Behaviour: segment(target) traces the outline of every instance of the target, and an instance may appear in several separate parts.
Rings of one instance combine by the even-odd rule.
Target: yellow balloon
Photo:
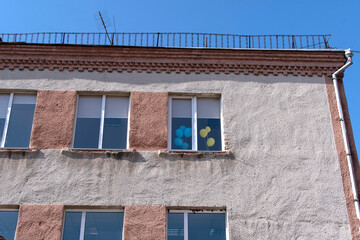
[[[200,136],[204,138],[207,136],[208,132],[207,133],[206,129],[201,129],[200,132]]]
[[[205,128],[207,132],[210,132],[211,130],[212,129],[208,126]]]
[[[209,138],[207,141],[207,145],[210,147],[214,145],[215,143],[215,142],[214,138]]]

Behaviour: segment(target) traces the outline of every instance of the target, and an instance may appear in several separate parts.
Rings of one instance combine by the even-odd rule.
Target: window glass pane
[[[226,230],[225,218],[225,214],[198,213],[188,213],[189,236],[189,240],[207,239],[210,240],[226,240],[225,228]]]
[[[127,137],[128,111],[129,101],[129,97],[106,97],[105,114],[104,124],[103,139],[103,144],[102,148],[107,149],[126,149]]]
[[[198,119],[197,117],[198,145],[198,150],[203,151],[222,151],[221,131],[220,110],[220,99],[204,98],[198,98],[197,103]]]
[[[80,236],[81,217],[82,213],[80,212],[66,212],[65,217],[64,231],[63,236],[63,240],[78,240]]]
[[[106,240],[113,239],[120,240],[122,239],[123,223],[123,213],[117,212],[119,213],[109,212],[89,212],[86,214],[85,235],[84,240]]]
[[[77,116],[75,133],[74,144],[74,148],[98,148],[99,135],[101,114],[101,103],[102,99],[101,96],[92,97],[90,96],[80,96],[79,99]]]
[[[200,118],[216,118],[220,119],[220,99],[216,98],[197,98],[197,117]]]
[[[1,142],[2,138],[5,122],[8,108],[9,97],[9,94],[0,94],[0,140]]]
[[[35,107],[36,101],[36,96],[20,95],[15,95],[12,104],[9,122],[8,130],[5,143],[5,147],[28,147],[29,145],[32,126]]]
[[[14,240],[15,233],[17,224],[18,216],[18,211],[0,211],[0,236],[1,236],[8,240]]]
[[[184,214],[182,213],[169,213],[168,216],[168,227],[167,232],[168,240],[183,240],[184,238]]]
[[[191,114],[192,110],[191,105],[191,99],[172,99],[172,127],[171,131],[172,143],[171,149],[182,149],[186,150],[192,149],[192,121]]]

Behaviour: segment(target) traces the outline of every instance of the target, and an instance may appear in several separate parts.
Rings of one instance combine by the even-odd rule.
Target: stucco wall
[[[222,97],[224,135],[226,146],[232,151],[230,156],[207,156],[201,157],[159,156],[157,151],[141,151],[132,156],[110,156],[99,154],[79,154],[50,149],[28,154],[10,153],[0,153],[0,182],[7,182],[0,185],[0,204],[53,204],[115,206],[138,205],[155,205],[199,207],[226,207],[230,239],[351,239],[342,184],[323,77],[279,76],[216,74],[117,73],[40,71],[14,71],[4,70],[1,75],[2,89],[64,90],[90,91],[209,93],[220,93]]]

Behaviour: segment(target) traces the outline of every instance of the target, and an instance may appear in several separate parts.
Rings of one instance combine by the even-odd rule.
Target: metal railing
[[[70,33],[48,32],[40,33],[20,33],[14,34],[4,33],[0,33],[0,37],[3,42],[19,43],[46,44],[64,44],[87,45],[104,45],[127,46],[152,47],[167,47],[190,48],[241,48],[264,49],[330,49],[329,40],[331,35],[245,35],[223,34],[201,33],[108,33]]]

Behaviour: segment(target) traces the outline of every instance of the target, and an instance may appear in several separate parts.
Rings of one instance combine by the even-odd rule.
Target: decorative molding
[[[342,51],[332,51],[316,50],[312,51],[294,50],[259,50],[237,49],[208,49],[135,47],[72,45],[26,44],[16,44],[2,43],[0,47],[0,69],[39,70],[47,69],[51,71],[56,69],[60,71],[99,71],[135,72],[159,73],[164,72],[169,73],[173,72],[180,73],[215,73],[252,74],[256,75],[260,74],[267,75],[272,74],[276,76],[280,74],[287,75],[302,76],[323,75],[328,76],[345,63],[346,60]]]

